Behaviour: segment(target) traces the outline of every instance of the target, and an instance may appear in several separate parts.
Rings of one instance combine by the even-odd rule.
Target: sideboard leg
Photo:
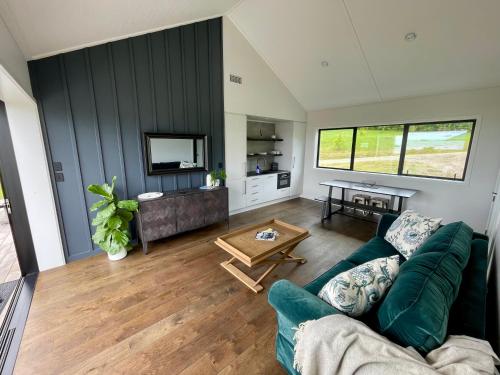
[[[143,241],[142,244],[144,254],[148,254],[148,243],[147,241]]]

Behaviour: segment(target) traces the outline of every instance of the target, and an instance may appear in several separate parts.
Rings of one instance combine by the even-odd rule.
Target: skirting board
[[[270,201],[248,207],[243,208],[238,210],[234,210],[229,212],[229,216],[245,212],[264,207],[274,204],[287,201],[293,199],[299,198],[302,196],[300,195],[296,195],[294,196],[288,197]]]

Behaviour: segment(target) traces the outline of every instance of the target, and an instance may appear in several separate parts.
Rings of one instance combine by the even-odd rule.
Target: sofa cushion
[[[406,210],[395,220],[387,231],[384,238],[399,251],[408,260],[418,248],[439,228],[442,218],[433,218],[422,215],[412,210]]]
[[[342,260],[327,271],[305,286],[303,288],[312,294],[317,295],[323,286],[331,279],[340,273],[350,269],[357,265],[347,260]]]
[[[369,261],[382,257],[389,257],[395,255],[400,255],[400,265],[405,260],[404,257],[399,254],[394,247],[382,238],[377,236],[371,239],[352,254],[346,259],[348,261],[356,265],[360,265]]]
[[[379,302],[393,282],[399,271],[399,256],[395,255],[390,257],[378,258],[343,272],[333,278],[323,286],[317,296],[323,300],[342,312],[352,317],[357,317],[366,313]]]
[[[462,283],[456,300],[451,309],[448,327],[448,334],[459,335],[465,335],[485,340],[486,301],[487,293],[487,281],[486,277],[487,273],[488,255],[488,242],[483,239],[473,239],[471,243],[471,254],[467,265],[462,274]]]
[[[381,333],[403,346],[412,346],[421,352],[426,353],[442,344],[447,333],[447,328],[450,309],[457,296],[462,279],[462,272],[468,261],[473,230],[461,221],[444,226],[431,236],[425,244],[408,260],[402,264],[398,277],[378,310],[377,316]]]

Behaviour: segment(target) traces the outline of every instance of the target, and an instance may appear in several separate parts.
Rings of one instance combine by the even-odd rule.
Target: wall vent
[[[241,76],[233,75],[235,74],[230,74],[230,81],[238,84],[242,84],[242,78]]]

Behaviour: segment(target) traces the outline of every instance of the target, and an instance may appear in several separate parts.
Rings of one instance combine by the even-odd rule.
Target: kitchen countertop
[[[251,172],[247,172],[247,177],[252,177],[265,175],[283,173],[290,173],[290,171],[286,170],[275,170],[277,171],[265,170],[267,171],[263,171],[259,174],[253,171]]]

